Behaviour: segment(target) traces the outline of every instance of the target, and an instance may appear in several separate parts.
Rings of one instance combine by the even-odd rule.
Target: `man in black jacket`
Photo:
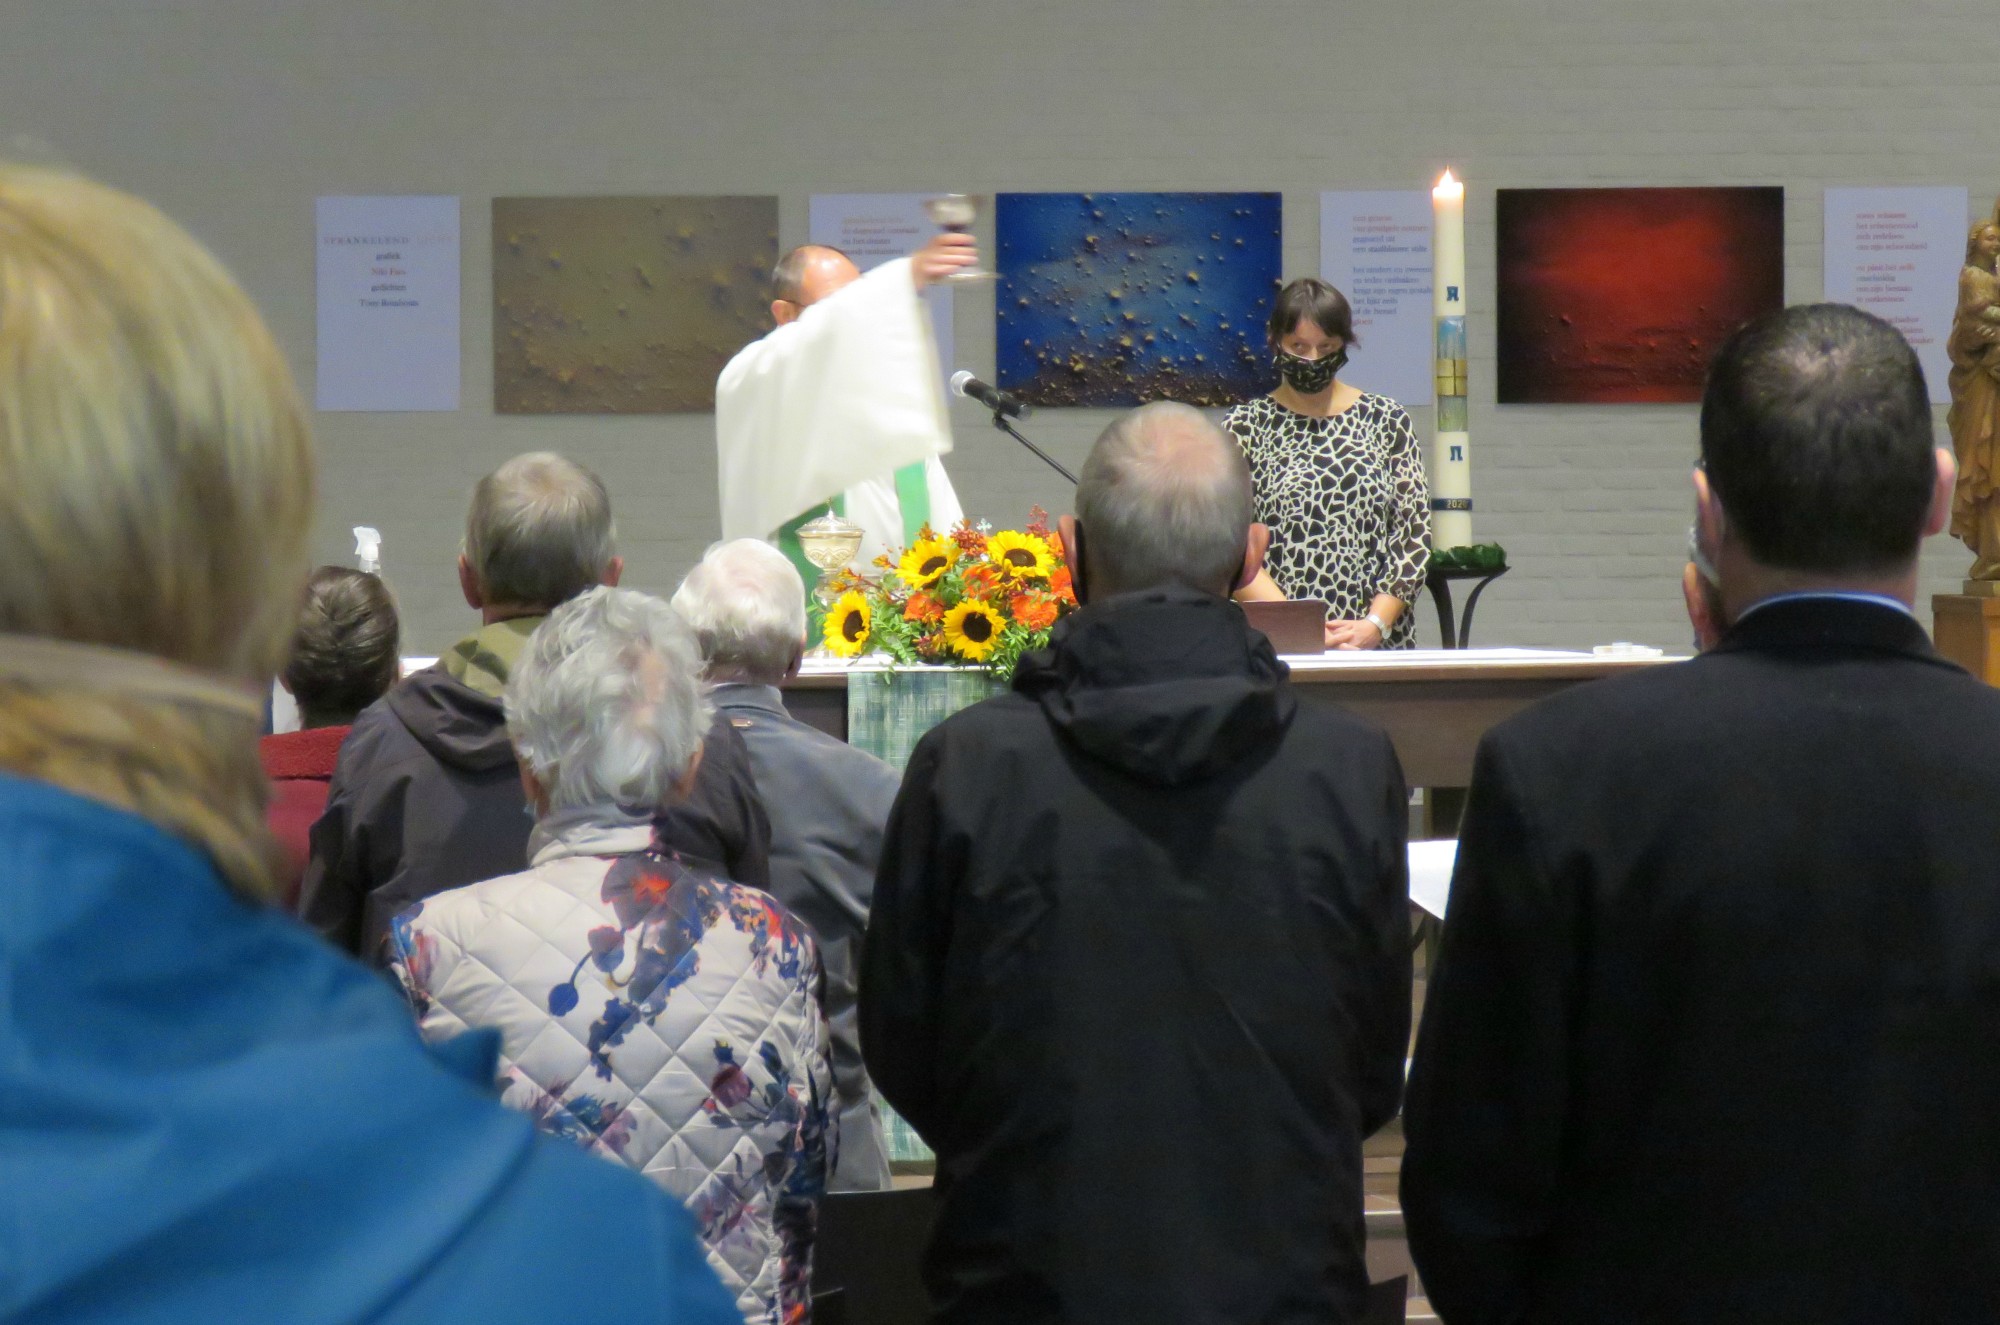
[[[531,822],[501,703],[508,675],[534,630],[554,607],[599,584],[616,585],[622,573],[607,490],[590,470],[554,453],[529,453],[509,461],[474,487],[458,574],[466,603],[481,613],[482,629],[458,642],[433,666],[405,679],[359,716],[341,748],[324,813],[310,832],[310,858],[301,893],[301,915],[336,945],[379,965],[390,920],[413,903],[446,889],[523,870]],[[719,717],[708,736],[694,793],[662,815],[659,826],[664,844],[739,882],[767,889],[770,830],[740,736]]]
[[[1698,538],[1717,577],[1725,634],[1700,659],[1568,692],[1492,730],[1478,753],[1438,971],[1430,986],[1407,1106],[1403,1197],[1411,1247],[1431,1300],[1447,1323],[1938,1324],[2000,1320],[2000,698],[1936,655],[1913,613],[1919,543],[1949,516],[1952,458],[1934,449],[1932,413],[1917,357],[1889,325],[1849,307],[1790,308],[1745,327],[1718,352],[1702,403]]]
[[[1215,426],[1187,406],[1150,405],[1122,418],[1095,445],[1062,532],[1085,609],[1058,626],[1053,648],[1023,660],[1011,692],[951,717],[917,745],[890,821],[863,958],[860,1023],[865,1060],[881,1092],[938,1153],[938,1213],[925,1274],[940,1320],[951,1322],[1338,1322],[1356,1318],[1364,1295],[1361,1140],[1396,1114],[1410,1014],[1405,782],[1384,734],[1334,709],[1298,703],[1272,650],[1226,595],[1258,571],[1269,533],[1251,522],[1250,479],[1239,451]]]

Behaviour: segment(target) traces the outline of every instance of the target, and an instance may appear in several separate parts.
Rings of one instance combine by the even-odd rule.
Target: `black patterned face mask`
[[[1337,372],[1349,359],[1344,347],[1332,354],[1317,360],[1305,359],[1280,349],[1274,352],[1274,361],[1285,382],[1302,395],[1313,395],[1325,390],[1331,385]]]

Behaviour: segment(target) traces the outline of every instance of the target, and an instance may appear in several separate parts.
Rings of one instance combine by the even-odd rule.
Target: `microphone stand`
[[[999,410],[994,410],[992,416],[992,420],[995,427],[1008,435],[1038,457],[1066,479],[1073,485],[1078,483],[1077,477],[1057,461],[1013,427]]]

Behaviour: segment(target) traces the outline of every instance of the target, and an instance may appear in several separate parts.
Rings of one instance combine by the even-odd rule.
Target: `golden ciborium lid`
[[[865,532],[862,527],[830,510],[798,528],[796,533],[807,560],[823,571],[831,571],[847,565],[859,551]]]

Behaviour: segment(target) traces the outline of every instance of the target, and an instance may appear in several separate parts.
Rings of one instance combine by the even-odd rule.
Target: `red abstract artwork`
[[[1497,398],[1499,403],[1698,402],[1708,363],[1722,341],[1743,322],[1783,306],[1783,189],[1774,187],[1497,190]]]

